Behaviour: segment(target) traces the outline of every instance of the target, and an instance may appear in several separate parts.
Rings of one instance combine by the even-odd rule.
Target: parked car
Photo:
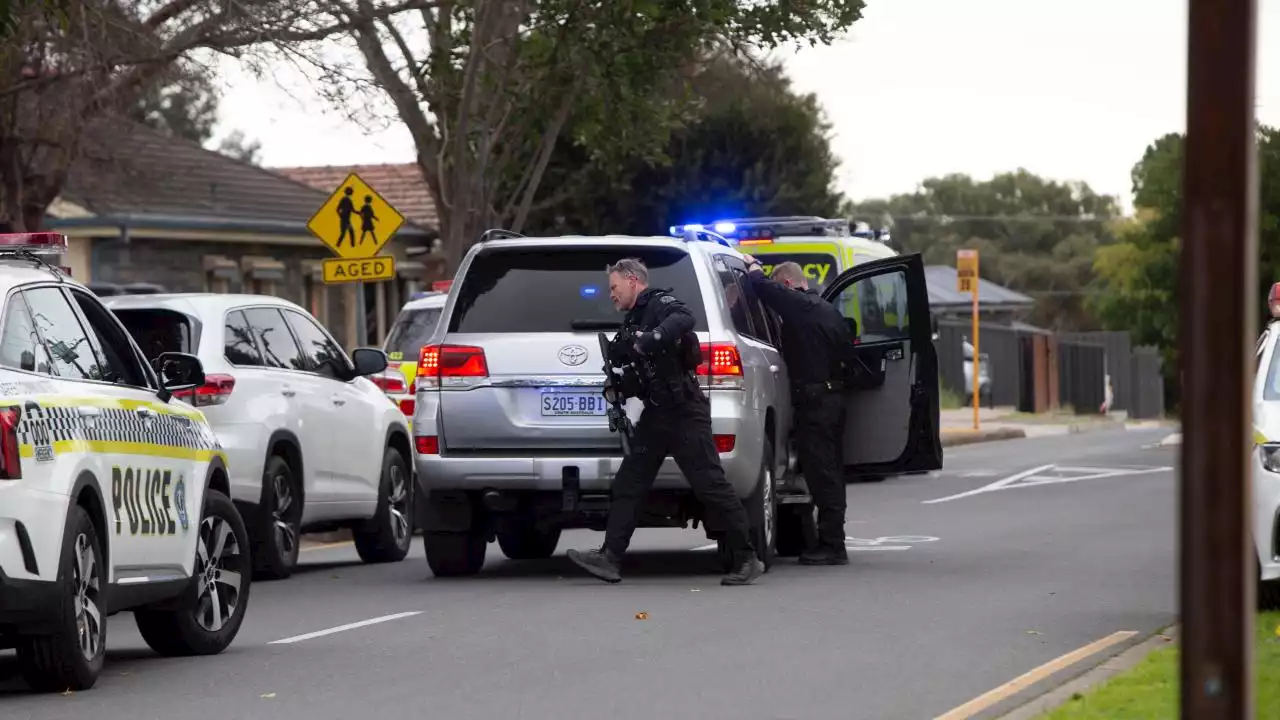
[[[1256,351],[1257,364],[1252,393],[1254,432],[1251,464],[1252,530],[1257,572],[1257,602],[1260,610],[1280,610],[1280,282],[1273,286],[1268,303],[1272,319],[1258,340]]]
[[[300,534],[350,527],[359,556],[366,562],[402,561],[411,545],[414,486],[410,437],[404,415],[369,378],[387,370],[386,354],[377,348],[359,348],[349,357],[321,324],[300,306],[276,297],[233,294],[160,294],[110,297],[104,301],[129,330],[149,358],[168,351],[197,354],[206,369],[206,379],[190,400],[205,413],[225,448],[229,460],[231,495],[247,519],[258,577],[279,578],[290,576],[298,558]]]
[[[979,353],[978,365],[979,404],[994,408],[990,372],[990,364],[989,353]],[[971,342],[966,339],[963,343],[963,369],[965,388],[965,407],[971,407],[973,403],[973,383],[974,349]]]
[[[671,289],[694,314],[704,362],[697,372],[711,400],[712,430],[728,480],[747,507],[756,545],[767,568],[775,554],[796,556],[802,549],[801,527],[811,507],[802,483],[788,470],[795,466],[790,443],[791,406],[786,368],[777,347],[779,325],[746,284],[743,258],[723,237],[690,229],[684,237],[507,237],[483,240],[469,249],[456,274],[440,322],[420,354],[416,378],[417,400],[413,426],[419,476],[424,484],[424,547],[435,575],[471,575],[481,568],[491,536],[510,559],[540,558],[554,554],[563,528],[603,528],[609,507],[609,484],[622,459],[619,436],[610,432],[602,400],[603,364],[596,332],[617,330],[623,317],[610,304],[605,266],[624,257],[637,257],[648,265],[651,286]],[[866,306],[867,285],[891,284],[918,323],[892,333],[865,332],[856,351],[881,372],[879,387],[851,394],[844,456],[854,471],[879,474],[940,467],[937,374],[921,256],[908,255],[857,265],[831,281],[823,295],[843,310]],[[701,522],[724,550],[721,528],[711,527],[677,466],[668,458],[660,469],[639,524],[643,527],[684,527]],[[634,420],[641,404],[633,398],[627,407]],[[571,402],[549,402],[569,395]]]
[[[201,360],[177,350],[157,357],[158,373],[145,360],[129,334],[87,287],[22,253],[66,252],[66,237],[52,233],[0,235],[0,285],[4,296],[0,345],[0,648],[16,647],[21,673],[37,692],[82,691],[94,686],[105,664],[108,616],[130,610],[143,640],[155,651],[170,656],[219,654],[235,640],[247,610],[251,585],[248,538],[241,516],[230,501],[226,457],[204,415],[178,399],[204,382]]]

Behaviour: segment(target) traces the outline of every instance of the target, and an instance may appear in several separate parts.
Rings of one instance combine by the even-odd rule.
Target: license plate
[[[541,394],[541,415],[546,416],[599,416],[606,414],[606,401],[601,393],[579,393],[545,392]]]

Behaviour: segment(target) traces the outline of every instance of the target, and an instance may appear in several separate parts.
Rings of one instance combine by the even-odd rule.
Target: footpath
[[[944,447],[1002,440],[1043,437],[1137,428],[1176,427],[1176,423],[1163,421],[1129,421],[1125,413],[1120,412],[1107,415],[1078,415],[1063,412],[1038,414],[1021,413],[1010,407],[983,408],[979,409],[979,429],[974,429],[972,408],[946,409],[941,411],[941,438]]]

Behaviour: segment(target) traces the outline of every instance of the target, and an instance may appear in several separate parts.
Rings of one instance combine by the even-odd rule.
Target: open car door
[[[923,262],[919,253],[892,257],[857,265],[838,276],[823,292],[823,298],[833,303],[850,324],[856,334],[854,388],[847,396],[843,452],[846,473],[869,476],[933,470],[942,468],[938,367]]]

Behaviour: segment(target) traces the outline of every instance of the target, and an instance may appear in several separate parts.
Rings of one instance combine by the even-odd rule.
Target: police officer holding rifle
[[[612,496],[604,544],[600,549],[586,552],[570,550],[567,557],[594,576],[612,584],[621,581],[621,561],[636,528],[640,506],[667,455],[672,456],[715,526],[726,529],[726,541],[733,556],[733,570],[722,578],[721,585],[745,585],[753,583],[764,571],[750,540],[747,512],[726,478],[712,438],[710,403],[695,374],[701,356],[693,317],[684,304],[667,290],[648,287],[648,270],[640,260],[628,258],[608,267],[611,299],[618,310],[627,312],[621,329],[606,351],[606,399],[611,403],[610,428],[623,433],[624,457],[612,486]],[[645,407],[633,431],[622,409],[622,401],[631,396],[642,398]],[[620,377],[612,369],[622,368]]]
[[[855,338],[844,318],[835,307],[808,288],[807,280],[800,266],[792,261],[775,266],[771,278],[766,276],[759,261],[749,255],[743,255],[748,267],[747,280],[763,304],[778,314],[782,321],[780,349],[787,366],[795,411],[794,429],[799,457],[806,482],[818,511],[816,544],[809,538],[811,546],[798,558],[800,563],[808,565],[848,565],[844,528],[846,499],[842,454],[845,416],[844,393],[847,387],[846,361],[851,360]]]

